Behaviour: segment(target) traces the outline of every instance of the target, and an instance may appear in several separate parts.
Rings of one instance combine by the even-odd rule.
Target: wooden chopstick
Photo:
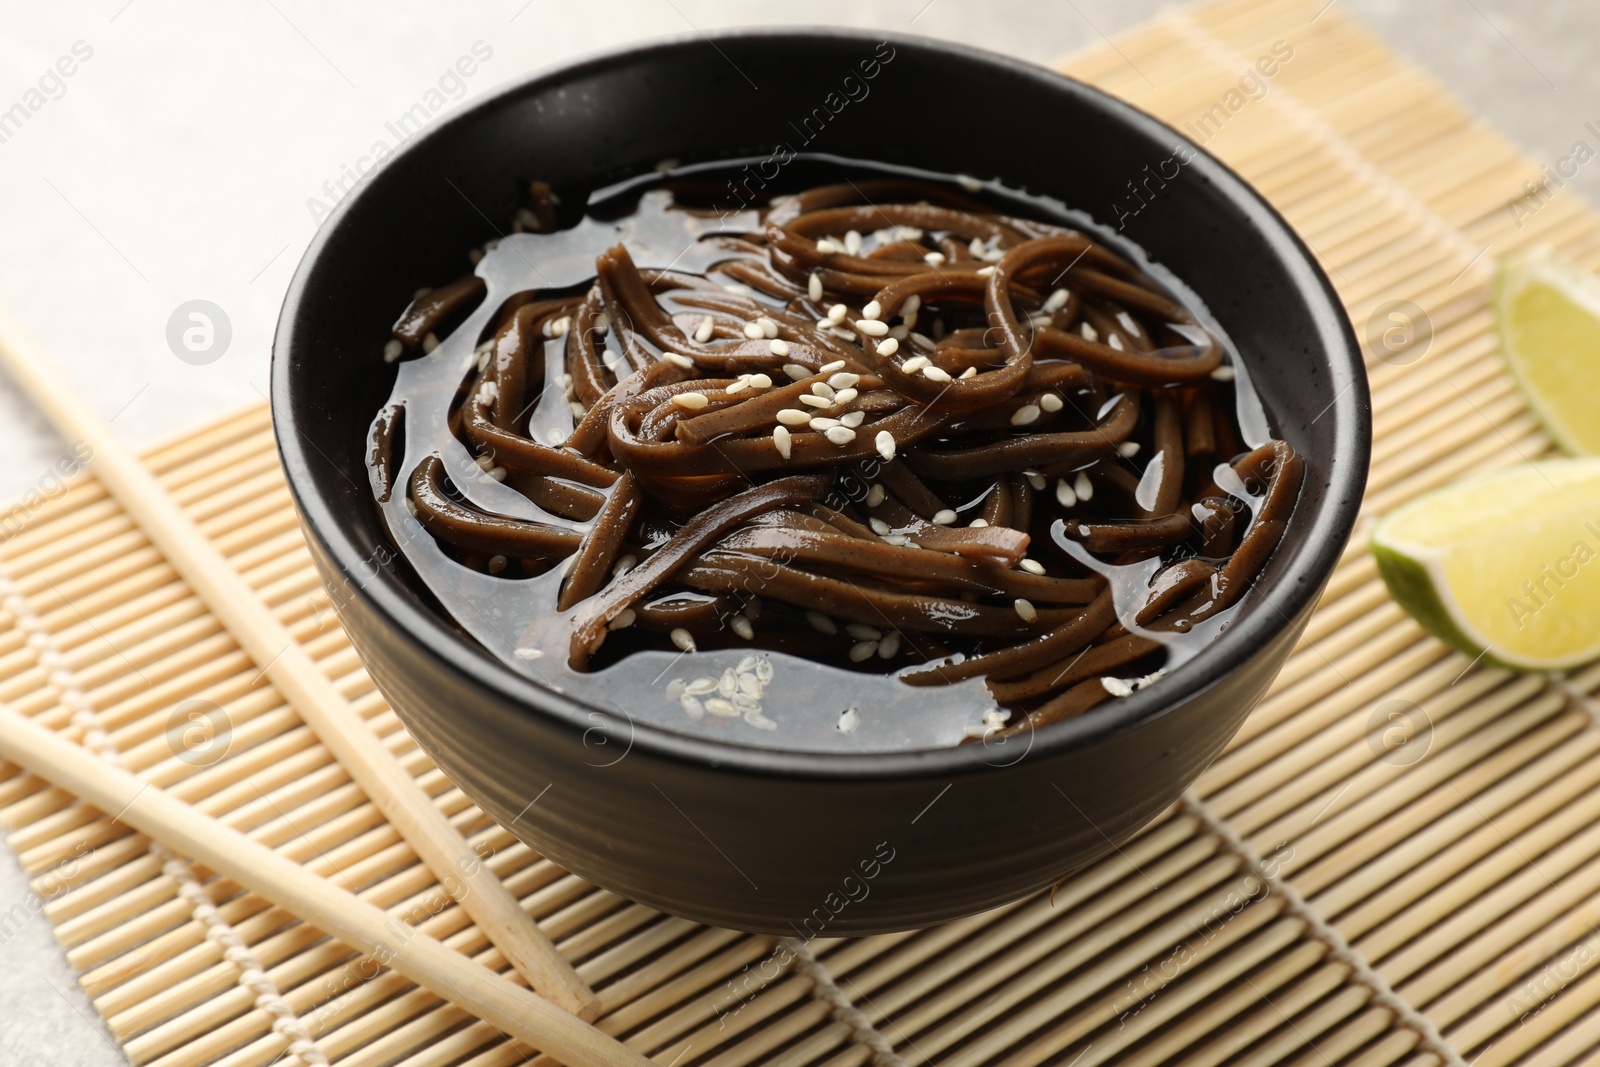
[[[0,705],[0,756],[86,801],[183,856],[192,858],[518,1039],[574,1067],[621,1064],[644,1067],[652,1061],[545,1000],[257,842],[184,804],[159,788],[101,760],[48,729]]]
[[[0,363],[67,441],[82,441],[92,449],[91,471],[267,677],[478,926],[537,992],[587,1022],[599,1015],[600,1002],[545,934],[356,713],[315,662],[133,454],[119,443],[108,425],[79,401],[63,378],[26,342],[16,324],[0,309]]]

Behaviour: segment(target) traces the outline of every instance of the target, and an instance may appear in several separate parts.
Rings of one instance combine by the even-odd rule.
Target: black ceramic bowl
[[[1352,529],[1369,452],[1369,403],[1361,357],[1334,292],[1302,243],[1246,183],[1171,129],[1099,91],[1021,62],[923,40],[797,29],[698,36],[635,47],[542,74],[500,91],[417,136],[342,203],[311,244],[288,291],[273,350],[272,408],[283,461],[317,564],[369,673],[428,753],[489,814],[559,865],[633,900],[704,923],[778,934],[862,935],[946,921],[1025,896],[1112,850],[1166,806],[1216,757],[1281,667]],[[1000,747],[841,756],[745,749],[617,720],[505,669],[438,615],[383,541],[364,468],[365,430],[390,391],[394,372],[377,358],[389,327],[415,287],[454,275],[466,249],[494,236],[533,176],[566,187],[651,168],[662,159],[700,160],[766,154],[781,142],[800,148],[797,123],[831,100],[848,99],[806,150],[975,175],[1057,198],[1123,232],[1195,289],[1239,346],[1276,429],[1306,461],[1304,488],[1282,543],[1229,629],[1203,654],[1156,685]],[[869,82],[860,64],[878,58]]]

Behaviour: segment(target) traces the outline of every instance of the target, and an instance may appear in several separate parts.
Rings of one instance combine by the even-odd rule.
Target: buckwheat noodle
[[[567,677],[598,673],[642,650],[780,652],[928,691],[978,679],[996,702],[968,736],[1010,734],[1067,718],[1154,681],[1168,646],[1208,627],[1236,605],[1276,548],[1300,487],[1302,462],[1282,440],[1246,447],[1234,412],[1235,367],[1218,338],[1150,274],[1085,232],[1008,212],[934,181],[860,176],[781,197],[721,228],[696,203],[694,183],[664,181],[646,227],[687,226],[692,254],[675,263],[641,267],[624,239],[604,247],[588,269],[484,303],[489,287],[477,273],[419,295],[396,322],[389,355],[430,360],[441,335],[476,328],[439,425],[422,426],[403,389],[375,423],[372,468],[379,501],[401,500],[437,552],[465,570],[528,586],[541,600],[519,648],[524,662],[556,649]],[[772,671],[744,656],[743,669],[695,683],[692,656],[671,685],[682,706],[774,729],[758,698]],[[536,185],[520,227],[558,237],[554,193]],[[444,449],[407,461],[396,438],[454,441],[473,461],[452,472]]]

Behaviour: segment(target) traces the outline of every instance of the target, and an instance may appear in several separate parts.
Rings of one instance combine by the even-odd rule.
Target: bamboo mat
[[[1500,364],[1485,302],[1494,257],[1540,240],[1600,269],[1600,219],[1570,191],[1513,209],[1538,168],[1323,0],[1232,0],[1178,13],[1069,62],[1066,68],[1185,128],[1261,188],[1317,250],[1362,332],[1395,301],[1411,301],[1432,322],[1407,344],[1370,346],[1376,441],[1364,522],[1287,668],[1226,753],[1182,801],[1122,850],[1038,898],[919,933],[811,943],[812,956],[774,955],[775,941],[669,919],[567,875],[490,822],[421,754],[362,671],[315,578],[278,468],[265,409],[251,410],[151,454],[153,468],[597,989],[607,1010],[599,1025],[666,1065],[1037,1064],[1547,1064],[1600,1062],[1600,735],[1600,667],[1561,679],[1481,669],[1425,635],[1386,598],[1363,540],[1372,518],[1428,487],[1550,451]],[[397,836],[95,482],[79,479],[0,546],[0,700],[121,760],[139,774],[494,967],[505,967]],[[134,1063],[517,1065],[531,1052],[211,873],[153,857],[145,839],[13,767],[0,767],[0,817],[85,988]],[[1293,49],[1258,100],[1228,93],[1278,41]],[[295,1057],[281,1033],[299,1021],[315,1039]]]

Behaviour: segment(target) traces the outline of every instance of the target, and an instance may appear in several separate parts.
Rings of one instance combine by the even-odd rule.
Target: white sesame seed
[[[1115,333],[1109,336],[1108,341],[1109,346],[1114,349],[1120,351],[1124,350],[1124,344],[1121,336]]]
[[[887,335],[890,329],[887,323],[878,320],[860,319],[855,321],[854,325],[861,333],[870,337],[882,337]]]
[[[721,697],[708,698],[704,703],[705,710],[714,715],[725,718],[738,718],[743,713],[730,701]],[[673,631],[677,633],[687,631]]]
[[[1043,475],[1036,472],[1029,471],[1024,473],[1032,489],[1036,491],[1041,491],[1048,485],[1047,480]]]
[[[858,428],[865,419],[865,411],[856,410],[840,416],[840,420],[841,424],[851,428]]]
[[[810,428],[819,432],[828,430],[836,426],[840,425],[840,420],[822,416],[810,418],[809,423]]]
[[[1108,676],[1100,679],[1103,688],[1111,695],[1117,697],[1127,697],[1133,693],[1135,688],[1122,679]]]
[[[971,255],[976,258],[984,258],[987,252],[987,246],[983,238],[977,237],[973,237],[969,243],[968,250]]]
[[[495,465],[491,456],[486,455],[477,457],[474,461],[475,465],[481,470],[485,472],[491,469]]]
[[[748,383],[751,388],[759,390],[763,390],[771,387],[773,382],[770,376],[764,373],[756,373],[749,376]]]
[[[876,345],[876,351],[879,356],[891,356],[897,352],[899,348],[899,341],[895,338],[891,336],[884,339]]]
[[[936,251],[931,251],[924,254],[924,260],[931,265],[936,266],[946,263],[946,257],[942,252]]]
[[[857,230],[850,230],[845,234],[844,241],[845,250],[852,255],[858,254],[862,246],[862,236]]]
[[[939,367],[930,365],[922,369],[922,373],[924,377],[934,382],[943,383],[951,381],[951,377],[948,372]]]
[[[819,239],[816,243],[817,251],[821,254],[843,253],[844,249],[842,245],[836,243],[827,237]]]
[[[784,365],[782,369],[789,378],[796,381],[802,380],[812,375],[810,369],[798,364],[790,363]]]
[[[733,615],[729,622],[730,627],[741,639],[750,640],[754,638],[754,628],[750,620],[741,615]]]
[[[708,315],[701,320],[694,333],[694,340],[701,343],[705,343],[711,338],[714,328],[714,321],[712,317]]]
[[[825,364],[819,368],[817,373],[824,375],[830,375],[843,369],[846,365],[846,361],[841,359]]]
[[[845,630],[848,635],[857,640],[878,640],[882,638],[884,632],[875,627],[857,622],[853,622],[846,625]]]
[[[478,354],[476,361],[476,369],[481,374],[485,372],[489,363],[492,354],[488,348],[483,348]]]
[[[891,631],[879,642],[878,654],[881,659],[892,659],[900,652],[901,636],[898,631]]]
[[[627,572],[637,565],[637,557],[632,554],[626,554],[616,560],[613,569],[613,577],[619,577]]]
[[[741,283],[729,283],[722,285],[725,291],[738,295],[749,295],[752,291],[750,287]]]
[[[1236,370],[1232,365],[1222,364],[1215,368],[1210,373],[1210,377],[1214,380],[1221,382],[1226,382],[1234,380],[1236,376]]]
[[[687,695],[696,696],[705,696],[718,691],[718,679],[710,676],[703,676],[693,680],[686,685],[684,691]]]
[[[1026,622],[1032,623],[1037,620],[1038,616],[1037,610],[1029,600],[1022,598],[1017,598],[1014,602],[1013,606],[1018,616]]]
[[[696,650],[696,643],[692,634],[687,630],[681,627],[672,629],[669,636],[676,647],[685,652],[692,652]]]
[[[1080,471],[1076,476],[1074,487],[1077,497],[1081,500],[1087,501],[1093,497],[1093,484],[1086,471]]]
[[[1041,395],[1038,402],[1041,409],[1046,412],[1054,413],[1060,411],[1064,406],[1064,401],[1058,394],[1052,393],[1046,393]]]
[[[921,306],[921,297],[916,294],[911,294],[902,304],[901,311],[901,315],[909,320],[913,316],[917,314]]]
[[[553,323],[552,332],[553,336],[558,338],[566,335],[570,329],[571,325],[571,316],[562,316]]]
[[[889,336],[897,341],[903,341],[907,340],[910,331],[910,327],[903,323],[891,328]]]
[[[852,645],[848,655],[850,661],[858,663],[863,662],[871,658],[877,653],[879,645],[877,641],[861,641]]]
[[[665,361],[682,368],[687,369],[691,369],[695,367],[695,363],[690,357],[677,353],[668,353],[663,356]],[[614,361],[607,365],[612,367],[616,366]]]
[[[608,629],[615,631],[629,628],[636,622],[637,614],[633,608],[626,608],[609,624]]]
[[[1140,443],[1131,441],[1125,441],[1118,446],[1118,451],[1123,457],[1130,458],[1137,455],[1140,450]]]
[[[834,635],[838,633],[837,627],[833,620],[825,614],[815,611],[808,611],[805,617],[813,629],[825,634]]]
[[[958,517],[956,511],[949,509],[941,509],[934,514],[930,521],[936,525],[947,526],[955,523]]]
[[[900,370],[908,375],[916,373],[926,367],[930,365],[931,361],[927,356],[918,355],[910,358],[900,364]]]
[[[740,671],[738,675],[738,686],[740,694],[760,700],[763,695],[763,683],[751,671],[755,665],[753,663],[750,668]],[[743,620],[748,626],[750,619],[743,615],[737,615],[734,620]],[[746,636],[739,628],[735,621],[734,627],[742,636]]]
[[[498,554],[490,557],[487,565],[490,574],[497,574],[503,571],[509,563],[506,556]]]
[[[870,508],[874,508],[882,504],[886,497],[886,492],[884,488],[881,484],[874,484],[870,487],[865,499],[866,505]]]
[[[977,518],[967,525],[971,528],[986,528],[990,525],[987,519]]]
[[[772,440],[780,455],[786,460],[791,457],[792,447],[791,433],[786,426],[778,425],[772,430]]]
[[[439,343],[437,336],[430,331],[423,339],[421,347],[424,353],[430,353],[438,347]]]
[[[862,317],[867,320],[876,320],[880,319],[882,312],[881,304],[876,299],[866,304],[862,310]]]
[[[796,426],[805,424],[811,417],[808,413],[799,409],[790,408],[780,410],[776,415],[777,421],[786,426]]]
[[[894,459],[896,448],[896,443],[892,434],[887,429],[878,432],[875,438],[875,447],[884,460],[888,461]]]
[[[823,283],[818,273],[812,272],[809,278],[808,285],[808,295],[813,302],[821,301],[824,293]]]
[[[507,476],[507,469],[502,466],[495,466],[486,472],[488,477],[497,482],[503,482]]]
[[[836,405],[843,405],[848,403],[856,398],[858,394],[857,390],[853,388],[847,388],[838,391],[833,398]]]
[[[803,394],[798,399],[800,402],[809,406],[820,408],[830,408],[834,406],[834,401],[830,399],[812,394]]]
[[[1055,496],[1058,502],[1062,507],[1072,507],[1077,504],[1078,499],[1073,487],[1064,477],[1057,480]]]
[[[968,380],[977,376],[978,371],[976,366],[970,366],[959,375],[959,379],[964,380]]]
[[[1020,406],[1012,415],[1009,422],[1014,426],[1020,426],[1032,424],[1038,420],[1041,412],[1039,406],[1032,404]]]
[[[1035,331],[1042,329],[1050,325],[1051,321],[1051,317],[1046,315],[1037,315],[1029,318],[1027,321],[1028,326]]]
[[[696,392],[685,392],[674,396],[673,401],[676,405],[689,410],[699,410],[705,408],[709,402],[707,397],[702,393]]]
[[[1025,558],[1020,561],[1019,566],[1030,574],[1041,575],[1045,573],[1045,567],[1037,561],[1030,558]]]
[[[828,440],[836,445],[843,446],[852,442],[856,436],[856,431],[841,425],[826,430],[825,435]]]
[[[836,394],[836,390],[830,385],[825,382],[818,381],[813,383],[810,387],[811,393],[817,396],[833,399]]]
[[[763,336],[767,338],[775,338],[779,332],[777,324],[771,318],[763,316],[757,319],[756,322],[763,332]]]
[[[848,309],[846,305],[841,303],[836,303],[829,308],[827,317],[832,323],[836,325],[843,322],[848,314]]]
[[[978,269],[976,272],[979,276],[985,277],[989,277],[995,274],[996,269],[992,264]]]
[[[1082,337],[1091,342],[1097,342],[1099,338],[1098,333],[1092,325],[1086,321],[1080,323],[1080,333]]]
[[[1058,288],[1052,292],[1043,305],[1043,310],[1048,313],[1053,313],[1065,306],[1070,297],[1069,291],[1063,288]]]
[[[498,398],[498,386],[495,381],[490,380],[482,383],[478,391],[478,402],[483,405],[493,404]]]
[[[745,325],[743,332],[745,336],[750,339],[755,340],[763,339],[765,335],[761,326],[756,322],[750,322]]]
[[[726,394],[735,394],[749,388],[749,382],[748,377],[743,377],[731,383],[723,389]]]
[[[909,547],[914,545],[906,535],[894,534],[882,538],[886,543],[898,547]]]
[[[852,706],[840,713],[837,728],[841,733],[852,734],[859,728],[860,718],[858,709]]]
[[[514,657],[520,660],[535,660],[543,657],[544,653],[540,649],[524,647],[518,647],[513,653]]]
[[[835,389],[843,389],[855,387],[860,382],[860,376],[853,373],[841,371],[833,374],[827,380],[829,385]]]
[[[869,520],[869,525],[874,532],[881,537],[890,534],[891,527],[882,519],[872,516]]]
[[[774,339],[769,342],[769,348],[772,354],[778,356],[787,356],[790,351],[789,345],[784,341],[780,339]]]
[[[386,363],[392,363],[398,360],[403,353],[403,344],[397,339],[391,339],[384,345],[383,356]]]

